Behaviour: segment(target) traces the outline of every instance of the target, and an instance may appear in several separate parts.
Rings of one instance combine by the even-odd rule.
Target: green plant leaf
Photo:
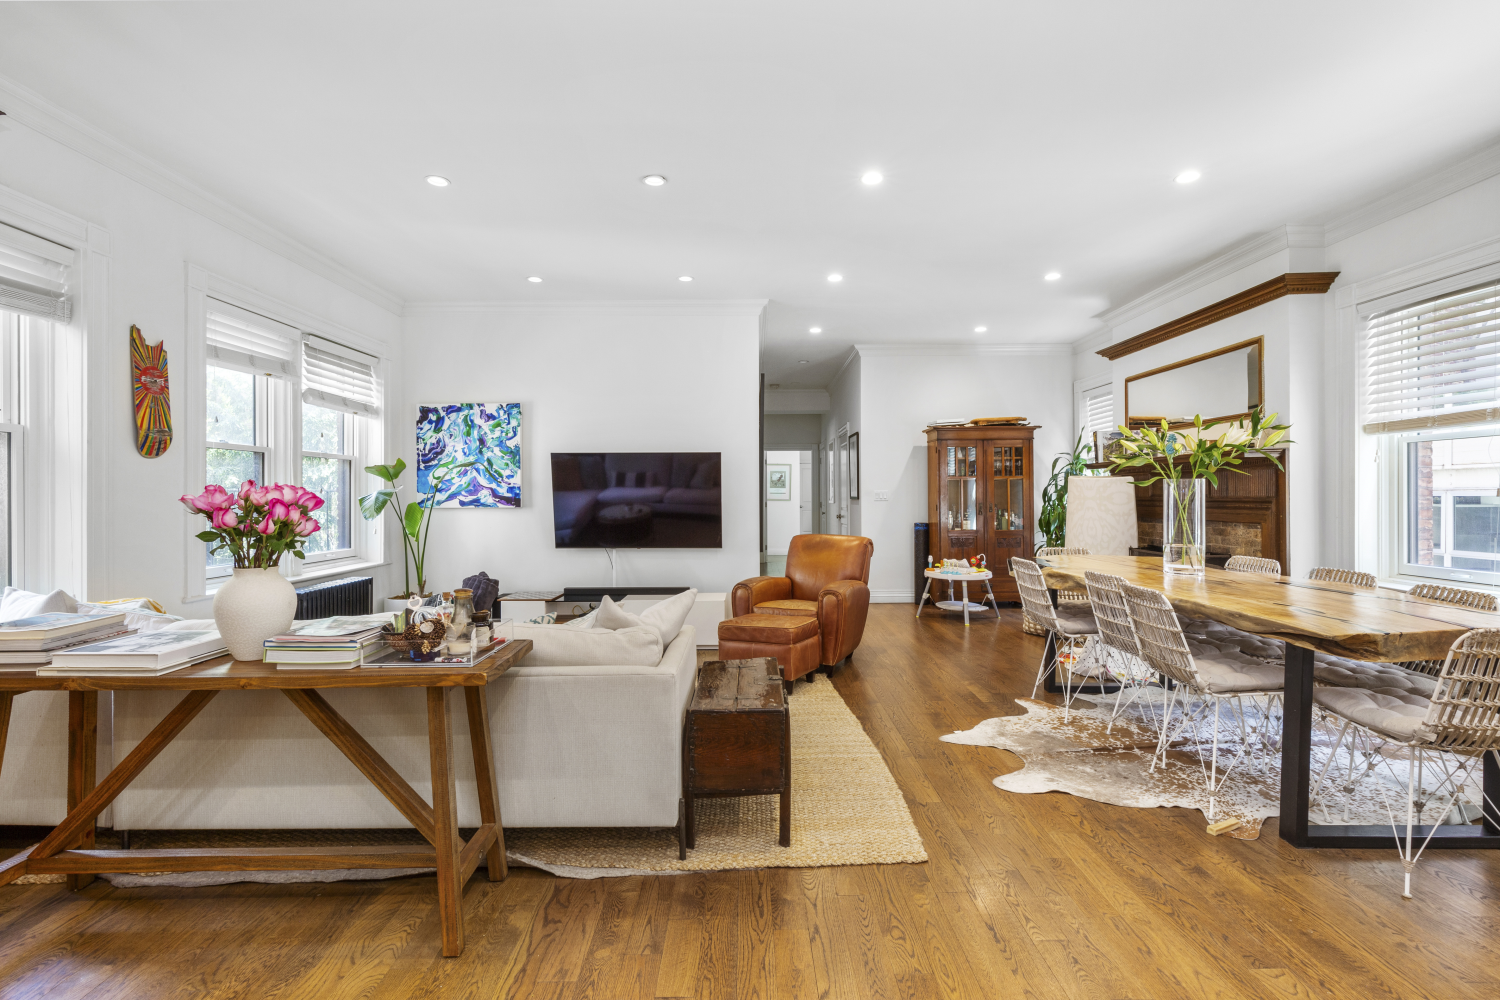
[[[216,530],[206,530],[196,534],[195,537],[200,540],[206,542],[212,542],[217,541],[221,538]]]
[[[296,558],[301,559],[305,559],[306,557],[303,551],[299,549],[295,549],[297,550],[293,550],[293,554]]]
[[[384,511],[387,506],[395,500],[397,495],[395,490],[387,489],[382,489],[361,497],[358,501],[362,516],[367,520],[374,520]]]
[[[365,472],[376,476],[387,482],[394,483],[401,475],[407,467],[403,459],[399,458],[394,463],[387,465],[373,465],[365,468]]]
[[[425,513],[424,509],[417,501],[408,504],[405,510],[403,520],[403,527],[407,535],[413,539],[417,539]]]

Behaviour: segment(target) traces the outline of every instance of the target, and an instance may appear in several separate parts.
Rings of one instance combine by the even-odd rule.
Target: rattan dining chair
[[[1351,785],[1383,765],[1397,786],[1406,785],[1405,841],[1384,784],[1380,785],[1404,871],[1403,898],[1411,898],[1411,875],[1439,824],[1435,822],[1419,846],[1415,843],[1421,818],[1436,797],[1440,804],[1434,816],[1445,818],[1453,809],[1465,784],[1486,753],[1500,755],[1500,628],[1469,631],[1454,643],[1443,663],[1432,698],[1414,695],[1396,696],[1361,688],[1314,687],[1314,704],[1344,722],[1328,761],[1330,765],[1347,739]],[[1407,772],[1403,783],[1389,756],[1395,746],[1407,749]],[[1496,804],[1484,795],[1482,809],[1492,820],[1500,818]],[[1313,800],[1319,798],[1328,768],[1326,764],[1313,789]],[[1428,772],[1441,776],[1434,788],[1424,786]],[[1357,778],[1356,757],[1366,762]]]
[[[1218,793],[1234,769],[1248,758],[1264,767],[1280,749],[1284,669],[1240,652],[1230,644],[1191,643],[1180,628],[1174,610],[1163,593],[1125,583],[1122,589],[1143,659],[1148,665],[1174,683],[1168,692],[1151,770],[1168,765],[1167,751],[1176,740],[1191,732],[1209,798],[1208,819],[1216,818]],[[1228,706],[1239,734],[1239,750],[1221,771],[1219,763],[1222,709]],[[1202,728],[1209,726],[1211,716],[1210,754],[1204,760]],[[1180,713],[1174,730],[1173,711]]]
[[[1239,555],[1233,555],[1226,561],[1225,569],[1229,571],[1261,574],[1275,576],[1281,576],[1281,563],[1277,559]]]
[[[1376,577],[1371,573],[1340,568],[1318,567],[1310,571],[1308,579],[1314,581],[1320,581],[1344,583],[1366,589],[1376,589]]]
[[[1088,606],[1053,607],[1043,574],[1035,562],[1013,556],[1009,562],[1025,611],[1055,636],[1054,659],[1057,675],[1063,680],[1065,721],[1069,719],[1071,703],[1078,693],[1072,682],[1079,677],[1101,682],[1107,674],[1107,667],[1102,656],[1095,654],[1093,647],[1099,628]],[[1038,669],[1031,697],[1035,697],[1049,665],[1045,653]]]
[[[1038,549],[1037,556],[1043,558],[1050,556],[1091,555],[1090,550],[1086,547],[1049,546]],[[1075,590],[1058,590],[1057,594],[1058,604],[1069,603],[1083,604],[1089,602],[1086,592]],[[1029,634],[1041,636],[1046,635],[1047,631],[1046,627],[1032,619],[1023,609],[1023,631]]]
[[[1435,584],[1419,584],[1412,587],[1409,592],[1413,597],[1435,600],[1454,605],[1494,612],[1500,609],[1500,604],[1494,594]]]
[[[1111,733],[1114,722],[1156,678],[1156,672],[1143,660],[1123,591],[1126,580],[1118,576],[1092,571],[1085,571],[1086,590],[1098,629],[1100,651],[1108,664],[1109,672],[1119,685],[1106,730]],[[1147,702],[1152,727],[1158,728],[1153,705]]]

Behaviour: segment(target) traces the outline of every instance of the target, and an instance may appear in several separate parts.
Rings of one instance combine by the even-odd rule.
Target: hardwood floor
[[[0,888],[0,998],[501,998],[995,998],[1444,998],[1500,998],[1500,907],[1494,891],[1500,852],[1433,852],[1419,865],[1415,900],[1402,901],[1396,851],[1298,852],[1279,842],[1270,823],[1258,842],[1210,838],[1198,813],[1117,808],[1057,794],[1025,796],[1000,792],[989,781],[1017,763],[1001,750],[940,743],[937,736],[1016,709],[1012,698],[1029,693],[1042,642],[1020,632],[1018,611],[964,629],[959,620],[912,616],[911,605],[876,605],[862,647],[833,681],[881,750],[902,788],[932,860],[927,864],[795,870],[779,869],[571,882],[517,867],[503,885],[473,879],[464,899],[468,946],[461,959],[439,958],[439,919],[432,877],[375,882],[203,888],[114,889],[102,880],[74,894],[60,884]]]

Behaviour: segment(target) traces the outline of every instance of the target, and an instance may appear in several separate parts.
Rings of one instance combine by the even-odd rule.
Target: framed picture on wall
[[[859,432],[849,434],[849,497],[854,500],[859,498],[860,475],[859,470]]]
[[[790,464],[766,464],[766,495],[768,501],[790,501],[790,476],[791,468]]]

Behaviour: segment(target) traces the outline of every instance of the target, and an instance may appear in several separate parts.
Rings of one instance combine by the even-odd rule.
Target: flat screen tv
[[[722,548],[721,453],[630,452],[626,453],[551,453],[555,547],[644,548]]]

